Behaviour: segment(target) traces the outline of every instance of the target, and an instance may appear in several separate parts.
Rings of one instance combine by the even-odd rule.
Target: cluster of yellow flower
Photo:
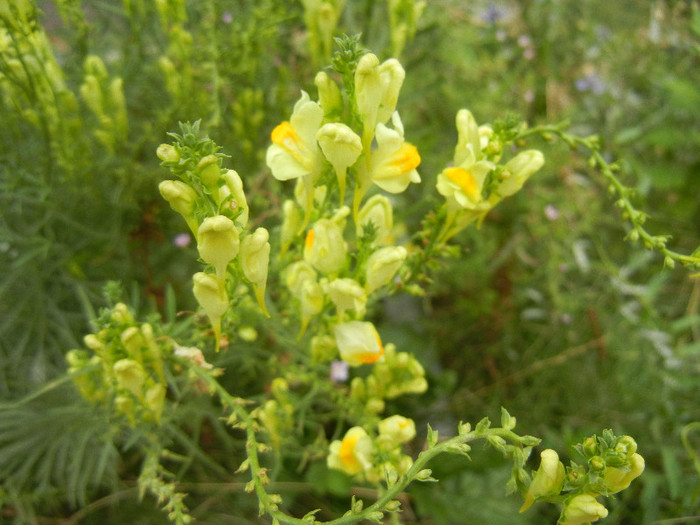
[[[84,343],[92,352],[91,356],[88,351],[75,349],[68,352],[66,356],[70,374],[76,374],[73,380],[83,397],[92,402],[113,406],[120,413],[126,416],[133,426],[138,421],[152,421],[159,422],[164,406],[167,387],[163,371],[163,358],[160,347],[155,340],[152,326],[147,323],[137,323],[125,304],[117,303],[103,320],[101,328],[95,334],[89,334],[84,337]]]

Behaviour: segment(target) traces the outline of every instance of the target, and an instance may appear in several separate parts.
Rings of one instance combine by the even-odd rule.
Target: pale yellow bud
[[[339,184],[341,206],[344,200],[345,183],[347,168],[353,165],[357,160],[362,152],[362,147],[361,138],[346,125],[341,123],[329,123],[322,126],[317,133],[316,138],[324,155],[333,167]]]
[[[133,357],[140,358],[141,354],[141,349],[144,344],[144,340],[138,327],[132,326],[123,331],[120,337],[122,343],[126,349],[129,356]]]
[[[221,169],[219,165],[219,160],[217,156],[212,154],[204,157],[200,160],[197,166],[198,171],[203,184],[212,192],[218,189],[218,182],[221,176]]]
[[[323,110],[325,115],[327,116],[341,113],[343,109],[343,101],[337,84],[324,72],[319,72],[316,76],[314,82],[318,90],[319,104]]]
[[[300,298],[304,284],[307,280],[316,281],[317,273],[311,265],[303,261],[299,261],[288,266],[285,272],[285,282],[294,297]]]
[[[496,190],[499,196],[503,198],[512,195],[520,190],[529,177],[541,168],[544,163],[544,156],[539,150],[528,150],[519,153],[505,165],[505,169],[503,174],[506,178],[499,184]]]
[[[339,317],[344,310],[354,310],[359,318],[364,316],[366,309],[367,294],[362,286],[355,280],[348,278],[336,279],[329,283],[325,290],[328,295],[335,305],[338,311]]]
[[[382,94],[378,111],[377,120],[383,123],[388,121],[394,112],[397,104],[399,93],[405,78],[405,71],[399,61],[393,58],[387,60],[380,65],[379,70],[380,76],[382,83]]]
[[[145,399],[145,403],[153,415],[156,422],[160,424],[160,419],[165,403],[166,389],[162,384],[158,383],[146,390]]]
[[[99,353],[103,351],[105,347],[104,343],[94,334],[87,334],[83,339],[86,346],[94,351]]]
[[[160,144],[157,149],[156,154],[161,161],[168,162],[177,162],[180,160],[180,156],[175,147],[169,144]]]
[[[197,194],[190,186],[181,181],[169,180],[164,180],[159,185],[159,190],[162,196],[170,205],[172,209],[183,216],[191,230],[196,235],[198,226],[196,220],[193,215],[194,206],[197,199]]]
[[[334,331],[341,358],[351,366],[359,366],[363,364],[369,364],[377,362],[384,355],[384,349],[380,338],[373,324],[369,322],[351,321],[335,326]]]
[[[233,222],[228,218],[222,215],[206,218],[199,227],[197,234],[199,254],[205,262],[214,266],[216,270],[217,277],[222,280],[225,275],[227,265],[237,256],[240,247],[239,232]]]
[[[555,495],[559,494],[563,486],[565,475],[565,467],[559,460],[557,452],[551,449],[546,449],[540,453],[541,460],[540,465],[531,483],[525,496],[525,501],[520,510],[521,513],[528,509],[538,498]]]
[[[366,129],[374,130],[377,122],[377,114],[382,95],[382,83],[379,72],[379,60],[374,54],[368,53],[360,58],[357,65],[354,76],[355,82],[355,98],[358,111],[362,119]]]
[[[318,270],[324,273],[333,273],[338,271],[345,266],[347,257],[346,256],[347,251],[342,228],[338,223],[328,219],[319,219],[307,233],[304,249],[304,259],[312,265]]]
[[[363,205],[358,214],[358,222],[360,226],[360,237],[364,234],[365,229],[372,223],[376,231],[375,243],[380,244],[386,244],[390,239],[391,232],[393,228],[393,209],[390,200],[384,195],[377,194],[373,196]]]
[[[132,359],[122,359],[113,364],[113,370],[119,386],[131,392],[136,396],[140,398],[142,395],[142,387],[146,377],[143,367],[136,361]]]
[[[369,257],[366,267],[366,279],[365,288],[368,294],[385,285],[392,279],[403,264],[407,256],[407,252],[405,248],[400,246],[396,247],[395,246],[382,248],[377,250]]]
[[[120,302],[113,307],[111,317],[113,321],[121,323],[130,323],[134,322],[133,317],[125,304]]]
[[[297,236],[302,225],[302,218],[298,208],[293,200],[286,200],[283,204],[282,210],[283,212],[283,219],[281,229],[281,251],[283,255],[296,236]]]
[[[244,192],[242,179],[235,170],[228,170],[223,174],[223,178],[228,189],[233,197],[236,209],[236,211],[240,210],[240,214],[236,217],[235,221],[240,227],[245,227],[248,221],[249,215],[249,209],[245,193]]]
[[[580,494],[571,499],[566,506],[558,523],[562,525],[580,525],[597,521],[601,518],[607,517],[608,513],[607,509],[590,494]]]
[[[267,315],[264,299],[270,254],[269,233],[265,228],[258,228],[254,233],[244,238],[241,244],[240,257],[239,257],[241,268],[246,278],[253,283],[254,288],[257,300],[263,312]]]
[[[220,343],[221,327],[221,318],[228,308],[229,304],[227,295],[223,284],[213,275],[202,272],[194,273],[193,280],[193,292],[197,300],[209,319],[215,334],[217,351]]]

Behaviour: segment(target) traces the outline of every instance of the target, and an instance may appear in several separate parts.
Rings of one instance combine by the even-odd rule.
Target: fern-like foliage
[[[84,505],[88,500],[89,493],[97,487],[115,483],[115,466],[118,453],[111,435],[112,431],[104,411],[100,413],[84,403],[68,388],[58,388],[43,396],[28,402],[0,405],[0,483],[7,494],[14,498],[26,493],[38,495],[58,494],[73,506]]]

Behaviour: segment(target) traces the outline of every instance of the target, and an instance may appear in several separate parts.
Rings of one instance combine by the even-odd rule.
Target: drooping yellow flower
[[[372,442],[366,431],[361,427],[352,427],[346,433],[342,440],[333,441],[330,446],[327,461],[328,467],[345,472],[350,475],[356,475],[371,468]]]
[[[399,116],[397,112],[392,115],[393,130],[381,123],[377,125],[375,133],[377,149],[371,152],[371,158],[369,168],[369,176],[372,182],[389,193],[402,193],[411,182],[419,183],[421,179],[416,169],[421,161],[417,148],[404,140],[404,130]]]
[[[495,189],[495,194],[497,198],[504,198],[512,195],[519,191],[530,176],[540,169],[544,164],[544,155],[539,150],[527,150],[518,153],[517,155],[506,163],[501,182]]]
[[[198,272],[193,275],[193,292],[198,302],[205,312],[210,321],[216,340],[216,348],[218,352],[220,342],[221,330],[221,320],[229,305],[227,294],[222,282],[213,275],[202,272]]]
[[[216,270],[217,279],[224,281],[225,275],[227,265],[237,256],[240,247],[239,232],[236,226],[228,217],[221,215],[217,215],[205,219],[200,226],[197,233],[198,247],[199,254],[205,262],[214,266]]]
[[[270,252],[269,235],[267,229],[260,227],[253,234],[244,238],[241,244],[240,253],[240,262],[241,268],[245,276],[253,285],[255,295],[259,305],[264,314],[269,317],[265,304],[264,298],[267,278]]]
[[[368,258],[366,266],[366,275],[365,288],[368,294],[385,285],[395,276],[397,272],[404,262],[407,256],[407,250],[401,246],[389,246],[377,250]]]
[[[341,358],[351,366],[359,366],[363,364],[371,364],[376,362],[384,355],[384,349],[380,338],[372,322],[350,321],[335,326],[334,330],[337,344]]]
[[[580,525],[597,521],[601,518],[606,518],[609,511],[590,494],[580,494],[571,499],[566,506],[558,523],[562,525]]]
[[[525,495],[525,499],[524,503],[520,509],[521,513],[528,509],[538,498],[559,494],[563,486],[565,475],[565,468],[559,459],[557,452],[551,449],[546,449],[540,453],[541,460],[540,465]]]
[[[362,152],[362,146],[360,137],[346,125],[341,123],[326,123],[319,130],[316,137],[324,155],[333,167],[338,181],[340,192],[340,206],[344,203],[345,188],[345,184],[347,169],[355,163]]]

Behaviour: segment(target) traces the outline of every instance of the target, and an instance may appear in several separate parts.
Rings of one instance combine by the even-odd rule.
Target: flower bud
[[[160,424],[160,419],[165,403],[166,389],[162,384],[158,383],[147,389],[145,396],[145,403],[153,415],[156,422]]]
[[[334,168],[340,189],[340,203],[343,205],[345,189],[345,183],[347,168],[351,166],[355,163],[362,152],[361,138],[346,125],[341,123],[329,123],[322,126],[317,133],[316,138],[324,155]]]
[[[591,523],[599,520],[598,519],[607,517],[608,513],[607,509],[590,494],[581,494],[572,498],[565,507],[558,523],[562,525],[581,525],[585,523]]]
[[[380,442],[390,447],[399,445],[408,442],[416,436],[415,424],[413,420],[399,415],[395,415],[378,422],[379,438]]]
[[[216,348],[218,349],[220,340],[221,330],[221,318],[228,308],[229,304],[227,295],[223,284],[213,275],[202,272],[194,273],[193,280],[193,292],[199,304],[205,312],[212,325],[216,339]]]
[[[282,208],[283,214],[283,218],[281,228],[281,253],[284,254],[293,240],[297,235],[302,225],[302,218],[298,208],[293,200],[286,200],[283,204]]]
[[[132,315],[125,304],[120,302],[113,307],[111,317],[113,321],[126,324],[135,322]]]
[[[346,245],[343,236],[343,229],[338,223],[328,219],[319,219],[307,233],[304,249],[304,260],[308,262],[321,272],[326,273],[333,273],[339,271],[346,263]]]
[[[316,281],[317,274],[311,265],[304,261],[299,261],[287,266],[285,273],[285,280],[286,284],[293,296],[300,299],[304,283],[308,280]]]
[[[629,470],[625,470],[612,467],[608,467],[605,471],[603,478],[605,486],[608,490],[609,494],[614,494],[627,488],[634,479],[641,475],[645,467],[645,462],[643,457],[637,453],[633,453],[630,458]]]
[[[374,130],[377,122],[377,113],[382,94],[382,84],[379,72],[379,59],[373,53],[367,53],[360,58],[357,65],[354,76],[355,84],[355,98],[357,109],[366,129]]]
[[[119,386],[133,393],[135,396],[140,398],[142,395],[142,387],[146,376],[142,366],[136,361],[132,359],[120,359],[113,366],[113,370]]]
[[[212,192],[218,188],[218,182],[221,176],[221,169],[219,165],[219,159],[215,154],[204,156],[198,163],[197,168],[202,182],[207,189]]]
[[[367,261],[366,270],[366,279],[365,288],[368,294],[383,286],[389,282],[403,264],[407,256],[407,252],[405,248],[400,246],[396,247],[392,246],[379,249],[372,254]]]
[[[539,150],[527,150],[519,153],[505,165],[504,175],[508,174],[507,178],[501,182],[496,190],[499,196],[503,198],[512,195],[520,190],[529,177],[541,168],[544,163],[544,156]]]
[[[99,353],[104,350],[105,344],[94,334],[89,334],[84,336],[83,340],[86,346],[92,350]]]
[[[326,288],[325,291],[335,305],[338,311],[339,317],[343,311],[349,309],[354,310],[360,318],[364,316],[367,298],[367,294],[362,286],[354,280],[349,278],[334,279]]]
[[[169,144],[163,144],[159,145],[157,149],[156,154],[161,161],[167,162],[176,163],[180,160],[180,156],[175,147]]]
[[[331,443],[327,460],[328,467],[345,472],[351,475],[356,475],[371,468],[372,442],[366,431],[361,427],[352,427],[346,433],[342,440],[337,440]]]
[[[398,100],[399,93],[405,78],[405,71],[399,61],[393,58],[387,60],[380,65],[379,69],[383,90],[378,112],[377,117],[378,122],[384,123],[390,119],[395,110]]]
[[[335,326],[334,330],[337,344],[341,358],[351,366],[359,366],[363,364],[369,364],[377,362],[382,356],[384,352],[381,340],[373,324],[369,322],[351,321]]]
[[[244,238],[241,244],[239,260],[244,276],[253,283],[256,297],[261,308],[266,315],[268,315],[265,307],[264,296],[268,271],[270,248],[268,231],[264,228],[258,228],[254,233]]]
[[[553,449],[546,449],[540,453],[541,461],[540,466],[536,472],[525,496],[525,501],[519,512],[527,510],[538,498],[555,495],[559,494],[563,486],[565,477],[565,470],[564,466],[559,460],[558,454]]]
[[[342,113],[343,105],[341,94],[337,84],[324,72],[319,72],[315,77],[314,82],[318,90],[319,104],[322,108],[326,117]]]
[[[120,339],[130,357],[140,358],[141,354],[141,349],[144,345],[144,340],[140,332],[139,328],[135,326],[131,326],[122,332]]]
[[[206,218],[199,227],[197,234],[199,254],[205,262],[214,266],[216,270],[217,278],[223,279],[225,275],[227,265],[235,258],[239,251],[240,243],[238,230],[230,219],[222,215]]]
[[[243,187],[242,179],[235,170],[228,170],[222,175],[226,186],[233,197],[235,203],[236,209],[239,213],[235,219],[236,224],[242,227],[245,227],[248,221],[249,215],[249,209]]]
[[[375,244],[386,244],[389,240],[393,226],[393,209],[390,200],[384,195],[378,194],[373,196],[363,205],[358,214],[358,222],[360,226],[360,236],[364,235],[365,231],[372,222],[376,231]]]
[[[162,196],[170,205],[172,209],[184,217],[195,236],[197,232],[197,222],[193,215],[194,206],[197,199],[197,193],[188,185],[182,181],[166,180],[159,183],[159,190]]]

